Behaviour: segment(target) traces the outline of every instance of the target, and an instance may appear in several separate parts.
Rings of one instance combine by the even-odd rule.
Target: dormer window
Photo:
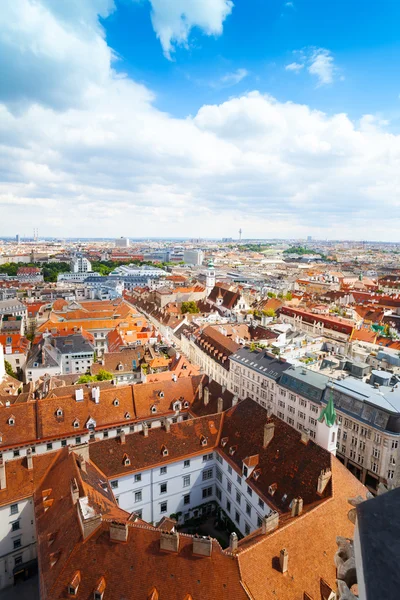
[[[130,419],[131,417],[129,412],[126,412],[125,415],[125,419]]]
[[[185,409],[189,408],[189,402],[187,401],[185,401],[183,406],[184,406]]]
[[[12,415],[11,415],[8,420],[9,421],[7,421],[10,426],[14,426],[15,424],[15,417]]]
[[[166,446],[164,444],[161,449],[161,452],[164,457],[168,456],[169,452]]]
[[[101,577],[97,583],[97,584],[94,590],[94,600],[103,600],[103,598],[106,586],[105,578]]]
[[[4,434],[0,433],[0,443],[4,442],[3,441],[3,435]]]
[[[123,371],[124,369],[124,367],[122,363],[119,363],[117,368],[118,368],[119,371]]]
[[[116,397],[113,402],[114,407],[115,406],[119,406],[119,401]]]
[[[130,466],[131,463],[130,459],[127,454],[124,454],[123,459],[123,465],[126,466]]]
[[[181,408],[181,403],[178,401],[173,404],[173,410],[175,411],[179,411]]]
[[[202,446],[206,446],[208,442],[206,437],[203,434],[200,439],[201,445]]]
[[[225,437],[221,439],[221,446],[224,447],[225,447],[228,441],[228,437]]]
[[[61,408],[58,408],[56,411],[56,415],[57,417],[61,417],[63,416],[63,412]]]
[[[81,579],[80,571],[76,571],[71,581],[68,585],[68,594],[76,597],[78,590]]]
[[[162,398],[164,398],[164,392],[162,391],[159,392],[159,397]]]
[[[79,426],[79,422],[76,418],[73,422],[73,426],[74,428],[78,428]]]
[[[257,480],[258,480],[259,477],[261,473],[261,470],[259,469],[255,469],[252,474],[254,479]]]
[[[231,446],[229,449],[229,453],[232,457],[234,455],[237,449],[237,448],[236,444],[235,446]]]
[[[154,404],[151,408],[151,413],[154,414],[157,412],[157,408]]]
[[[274,495],[277,489],[277,485],[278,484],[274,483],[268,487],[268,493],[272,496]]]

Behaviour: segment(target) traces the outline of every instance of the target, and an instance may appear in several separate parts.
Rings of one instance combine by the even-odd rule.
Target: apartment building
[[[373,385],[352,377],[330,381],[327,376],[303,367],[295,367],[283,362],[286,367],[278,366],[272,362],[271,371],[261,372],[260,365],[266,361],[272,361],[271,357],[265,358],[262,352],[252,352],[248,349],[242,349],[230,358],[231,364],[229,389],[241,398],[248,396],[263,406],[270,406],[277,416],[299,431],[306,430],[311,438],[317,440],[319,421],[322,412],[332,397],[337,416],[338,427],[336,445],[336,455],[354,475],[364,483],[372,492],[376,492],[379,483],[395,485],[398,477],[396,469],[400,459],[399,451],[400,441],[400,387],[384,385]]]

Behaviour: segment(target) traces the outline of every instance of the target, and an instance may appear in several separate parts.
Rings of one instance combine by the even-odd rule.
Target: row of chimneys
[[[210,399],[210,391],[208,386],[203,387],[203,383],[200,383],[198,389],[198,396],[199,400],[203,400],[204,406],[208,406]],[[219,413],[223,411],[223,398],[219,397],[217,401],[217,412]],[[235,395],[232,399],[232,406],[236,405],[238,401],[238,397]],[[227,388],[224,384],[221,389],[221,393],[224,394]],[[211,383],[211,377],[208,382]]]

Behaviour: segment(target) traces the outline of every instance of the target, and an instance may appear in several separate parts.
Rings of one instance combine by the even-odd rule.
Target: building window
[[[390,480],[388,479],[393,479],[394,477],[394,470],[390,470],[389,469],[387,479]]]
[[[13,540],[13,549],[15,549],[20,548],[22,544],[21,543],[21,538],[18,538]]]
[[[228,493],[232,494],[231,493],[232,489],[232,484],[228,479],[227,481],[227,489]]]
[[[16,521],[12,523],[12,530],[13,532],[19,530],[20,528],[20,522],[18,521]]]
[[[232,474],[232,468],[229,464],[228,466],[228,473],[231,474]]]
[[[203,488],[202,493],[202,497],[203,499],[208,497],[212,496],[213,490],[212,486],[211,486],[207,488]]]
[[[66,447],[67,445],[67,440],[61,440],[61,447]]]
[[[379,460],[380,455],[380,451],[379,449],[374,447],[372,453],[374,458],[378,458]]]
[[[238,474],[237,477],[237,482],[240,486],[242,483],[242,481],[240,476]]]
[[[250,517],[251,515],[251,505],[248,503],[246,503],[246,512]]]
[[[257,516],[257,526],[258,528],[262,527],[262,519],[258,514]]]
[[[18,505],[19,504],[12,504],[10,507],[10,514],[13,515],[18,513],[19,512]]]
[[[396,440],[394,441],[392,441],[392,446],[391,444],[392,449],[397,449],[398,447],[398,441]]]
[[[235,520],[239,525],[240,521],[240,515],[238,511],[235,511]]]
[[[249,535],[250,533],[250,526],[246,521],[245,523],[245,535]]]
[[[184,505],[186,505],[190,504],[190,494],[188,494],[183,497],[184,499]]]
[[[184,468],[186,468],[190,467],[190,460],[188,459],[186,460],[184,460]]]
[[[287,421],[289,425],[294,426],[294,420],[292,418],[288,417],[287,416]]]
[[[19,457],[20,455],[20,451],[18,450],[14,450],[13,453],[13,457]]]
[[[190,486],[190,475],[187,475],[183,477],[183,487],[187,487]]]
[[[167,483],[162,483],[160,486],[160,494],[166,493],[167,491]]]
[[[379,468],[377,463],[373,462],[372,461],[371,467],[371,471],[372,469],[373,473],[378,473]]]
[[[221,464],[223,464],[223,460],[221,456],[217,453],[216,454],[216,460]]]
[[[53,444],[51,443],[47,443],[46,446],[46,448],[48,451],[53,449]]]
[[[165,466],[163,467],[161,467],[160,470],[160,475],[165,475],[167,472],[167,467]]]
[[[260,499],[262,498],[259,498],[258,503],[259,507],[263,509],[264,509],[264,502]]]
[[[216,488],[216,496],[219,501],[221,501],[222,495],[220,488],[217,485]]]
[[[18,556],[14,558],[14,565],[17,566],[22,564],[23,560],[22,556]]]
[[[167,511],[167,502],[164,502],[160,504],[160,513],[166,513]]]
[[[217,466],[216,471],[216,477],[222,484],[222,473],[221,471]]]
[[[213,469],[211,468],[212,469],[207,469],[203,471],[202,476],[202,480],[204,481],[212,478],[213,476]]]
[[[247,486],[247,493],[250,497],[252,496],[252,492],[253,492],[251,488],[249,487],[251,486]]]
[[[138,491],[137,492],[136,491],[134,496],[135,500],[135,504],[137,502],[141,502],[142,500],[142,491]]]
[[[241,496],[240,492],[236,491],[236,501],[240,506],[241,500]]]
[[[228,500],[226,500],[226,508],[227,512],[231,513],[230,512],[231,510],[231,502]]]
[[[316,419],[315,419],[310,416],[309,419],[309,423],[314,426],[316,426],[317,422]]]
[[[135,474],[134,479],[135,483],[140,482],[142,479],[142,475],[140,474]]]
[[[118,480],[112,480],[111,483],[111,488],[113,489],[117,489],[118,487]]]
[[[81,442],[81,437],[76,437],[75,440],[76,444],[80,444]]]

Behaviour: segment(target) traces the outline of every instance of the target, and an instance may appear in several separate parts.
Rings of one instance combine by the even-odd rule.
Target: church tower
[[[215,271],[213,262],[212,257],[208,263],[208,267],[206,277],[206,291],[207,297],[209,296],[215,285]]]
[[[331,388],[327,405],[322,409],[319,419],[318,417],[316,436],[316,443],[327,450],[334,455],[336,455],[336,447],[338,431],[337,414],[334,405],[332,388]]]

